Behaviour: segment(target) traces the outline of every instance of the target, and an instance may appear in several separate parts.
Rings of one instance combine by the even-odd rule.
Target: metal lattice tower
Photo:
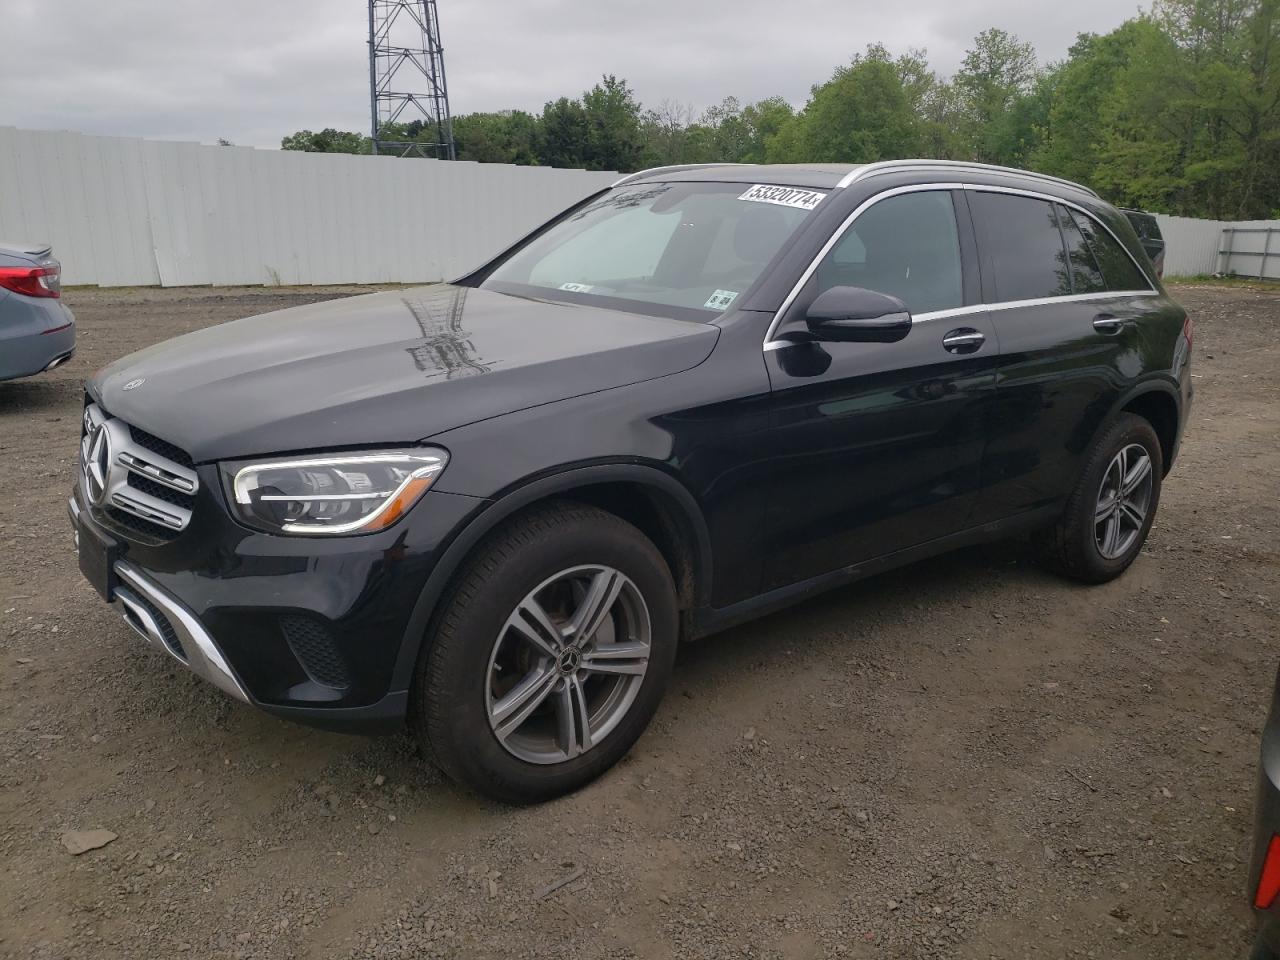
[[[452,160],[455,154],[442,48],[435,0],[369,0],[369,28],[371,119],[374,152]]]

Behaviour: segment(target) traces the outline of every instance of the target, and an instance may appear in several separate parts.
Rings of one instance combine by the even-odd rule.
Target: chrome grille
[[[174,535],[189,525],[199,481],[189,456],[177,447],[110,416],[95,403],[85,406],[80,453],[82,492],[87,503],[112,515],[118,513],[127,515],[129,529],[139,529],[135,520],[143,521],[142,531]]]

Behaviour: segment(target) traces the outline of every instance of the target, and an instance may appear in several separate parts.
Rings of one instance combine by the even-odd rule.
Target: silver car
[[[33,375],[56,367],[72,357],[75,347],[75,323],[73,313],[61,302],[60,263],[53,256],[49,244],[0,243],[0,381]]]

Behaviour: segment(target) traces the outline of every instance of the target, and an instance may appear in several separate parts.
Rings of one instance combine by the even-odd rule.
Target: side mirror
[[[902,301],[892,296],[857,287],[836,286],[826,290],[815,299],[806,312],[806,321],[809,330],[818,341],[893,343],[905,338],[912,328],[912,317]]]

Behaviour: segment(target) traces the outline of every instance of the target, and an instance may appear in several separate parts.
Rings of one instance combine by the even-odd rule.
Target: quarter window
[[[1151,283],[1138,268],[1132,258],[1107,230],[1097,225],[1091,218],[1077,211],[1072,211],[1072,217],[1091,247],[1105,283],[1105,291],[1137,291],[1151,289]]]
[[[1053,206],[1047,201],[1011,194],[974,191],[970,196],[985,251],[993,273],[997,302],[1004,302],[1057,297],[1072,294],[1072,288],[1063,238]]]
[[[1103,275],[1097,264],[1092,247],[1086,240],[1071,212],[1060,205],[1056,208],[1063,230],[1070,267],[1073,292],[1079,294],[1106,291],[1106,286]]]
[[[913,314],[960,307],[963,303],[962,267],[957,223],[951,192],[938,190],[907,193],[886,198],[864,210],[822,261],[815,272],[814,296],[834,286],[855,286],[891,295],[901,299]]]

